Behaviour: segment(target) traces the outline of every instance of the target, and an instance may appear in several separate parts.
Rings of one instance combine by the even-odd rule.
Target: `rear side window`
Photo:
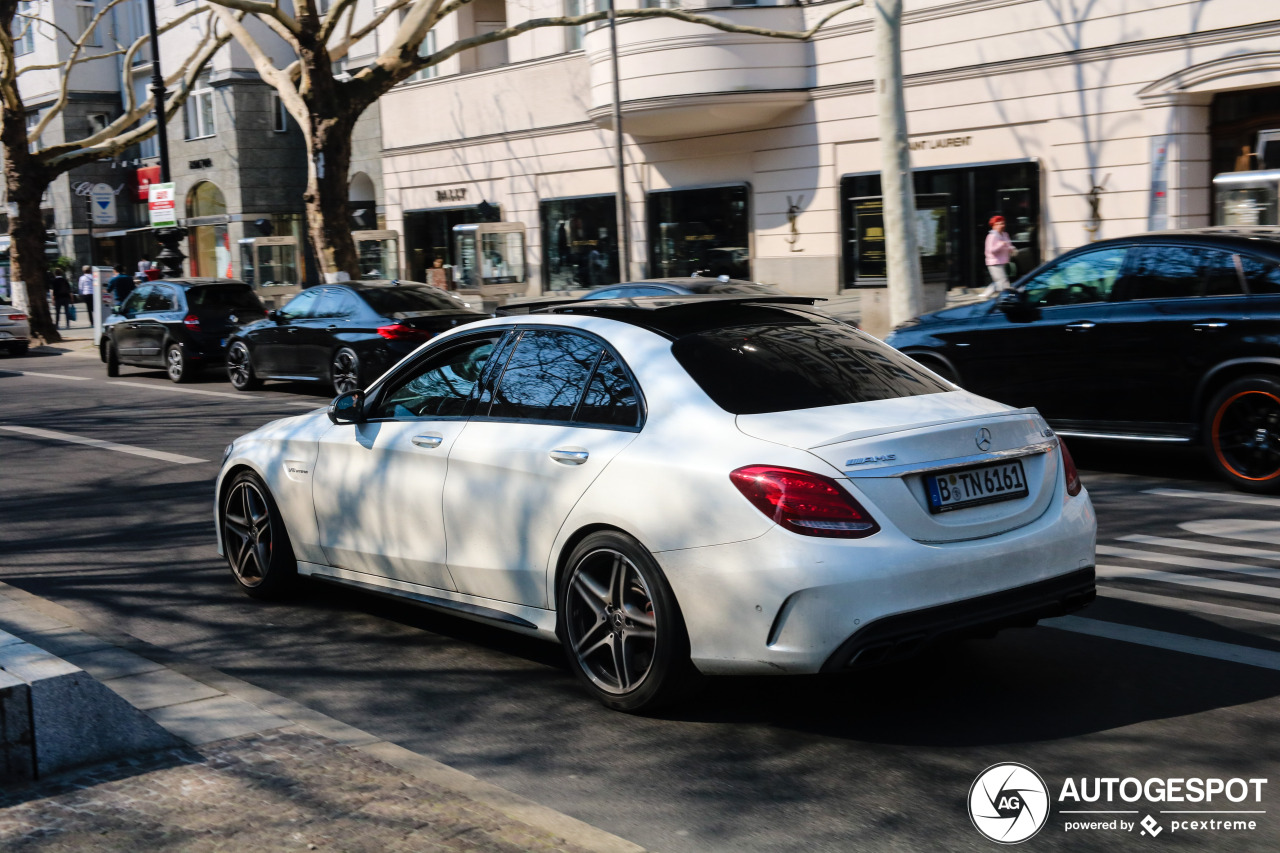
[[[635,386],[621,364],[613,355],[606,351],[603,355],[581,401],[575,421],[584,424],[627,427],[638,426],[640,410],[638,395]]]
[[[143,308],[143,312],[156,312],[173,311],[175,304],[174,294],[171,287],[156,285],[151,290],[146,297],[146,301]]]
[[[252,288],[247,285],[232,285],[220,284],[195,287],[187,290],[187,301],[192,309],[230,309],[266,311]]]
[[[1164,245],[1162,246],[1143,246],[1125,280],[1121,300],[1172,299],[1198,297],[1203,293],[1202,273],[1209,261],[1206,250],[1196,247]]]
[[[753,414],[807,409],[944,392],[953,390],[906,356],[837,322],[733,326],[692,334],[677,340],[671,350],[681,365],[718,406],[734,414]]]
[[[1251,294],[1275,295],[1280,293],[1280,266],[1273,262],[1247,255],[1240,255],[1241,265]]]
[[[489,417],[569,422],[572,417],[602,350],[600,343],[582,335],[566,332],[537,330],[523,332],[508,362],[496,389]]]
[[[397,287],[371,288],[360,291],[360,296],[381,316],[393,316],[397,314],[445,310],[462,310],[463,304],[434,287],[395,286]]]
[[[1236,268],[1235,257],[1231,252],[1217,249],[1208,249],[1203,251],[1205,256],[1204,277],[1205,283],[1204,296],[1233,296],[1244,294],[1241,277]]]

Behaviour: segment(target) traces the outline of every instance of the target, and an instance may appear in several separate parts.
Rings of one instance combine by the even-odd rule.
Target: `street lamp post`
[[[152,69],[151,88],[157,124],[156,136],[161,170],[161,183],[172,182],[168,146],[165,101],[166,89],[161,69],[158,28],[155,4],[155,0],[146,0],[152,59]],[[153,235],[162,248],[155,258],[162,266],[164,276],[173,278],[182,275],[182,263],[185,257],[178,244],[187,234],[186,228],[176,227],[153,228]]]

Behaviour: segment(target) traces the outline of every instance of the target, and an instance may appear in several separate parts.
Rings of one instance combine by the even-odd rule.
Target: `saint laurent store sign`
[[[964,136],[938,137],[930,139],[919,139],[910,141],[910,150],[914,151],[944,148],[962,148],[971,146],[973,136],[967,135]]]

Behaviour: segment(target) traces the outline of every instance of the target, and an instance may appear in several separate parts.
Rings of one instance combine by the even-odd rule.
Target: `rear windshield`
[[[447,294],[433,287],[413,287],[398,286],[374,289],[362,289],[357,291],[379,315],[388,316],[395,314],[445,310],[464,310],[463,304]]]
[[[265,312],[265,308],[249,285],[241,284],[224,284],[220,285],[207,285],[189,288],[185,294],[190,308],[215,309],[252,310]]]
[[[703,331],[680,338],[671,347],[677,360],[716,404],[734,414],[753,414],[798,410],[943,392],[953,390],[903,354],[840,323],[771,324],[765,325],[741,325]]]

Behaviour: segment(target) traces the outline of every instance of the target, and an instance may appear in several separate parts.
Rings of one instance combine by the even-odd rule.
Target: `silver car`
[[[17,311],[8,299],[0,298],[0,349],[6,350],[10,355],[17,356],[25,355],[28,351],[30,343],[30,330],[28,316],[24,313]]]

